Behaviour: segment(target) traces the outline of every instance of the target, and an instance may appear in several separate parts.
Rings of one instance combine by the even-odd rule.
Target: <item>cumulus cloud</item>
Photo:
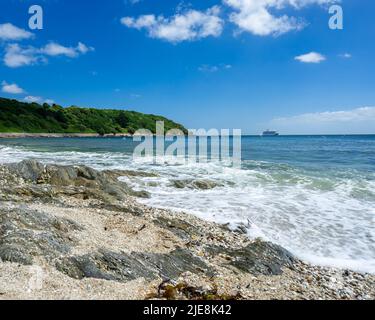
[[[50,105],[52,105],[56,102],[54,100],[50,99],[44,99],[44,98],[39,96],[35,96],[29,95],[24,98],[24,102],[25,101],[29,103],[37,103],[41,104],[42,103],[46,103]]]
[[[48,44],[43,48],[42,47],[41,52],[47,55],[52,56],[64,55],[70,57],[76,57],[77,53],[78,52],[74,49],[76,48],[69,47],[65,47],[57,43],[53,42],[52,42]]]
[[[41,49],[40,52],[50,56],[57,56],[61,55],[66,56],[71,58],[75,58],[81,54],[85,54],[90,51],[94,51],[94,48],[90,47],[88,47],[84,44],[80,42],[78,44],[76,47],[67,47],[59,44],[55,42],[51,42]]]
[[[38,103],[42,102],[43,99],[41,97],[37,96],[26,96],[24,99],[24,101],[31,103]]]
[[[6,23],[4,24],[0,24],[0,40],[7,41],[16,41],[25,39],[29,39],[33,37],[32,33],[25,30],[17,27],[13,25],[10,23]]]
[[[24,66],[32,65],[38,62],[41,58],[38,54],[38,50],[35,48],[30,46],[26,47],[22,47],[18,44],[11,44],[6,47],[4,56],[3,61],[6,66],[13,68]]]
[[[15,83],[11,84],[10,84],[5,81],[3,81],[2,84],[2,92],[12,94],[21,94],[25,92],[23,89],[16,84]]]
[[[3,61],[5,65],[12,68],[16,68],[24,66],[28,66],[47,61],[47,56],[66,56],[71,58],[75,58],[90,51],[95,49],[91,47],[88,47],[80,41],[76,47],[66,47],[59,44],[55,42],[52,42],[41,48],[37,48],[30,46],[24,47],[17,44],[10,44],[6,47],[4,56]]]
[[[326,57],[323,55],[319,53],[315,52],[312,52],[298,56],[295,57],[295,60],[297,60],[303,63],[316,63],[314,64],[320,63],[326,60]]]
[[[3,92],[11,94],[24,94],[27,92],[15,83],[10,84],[5,81],[1,82],[2,88],[2,92]],[[24,101],[31,103],[35,102],[36,103],[47,103],[51,105],[54,104],[54,100],[50,99],[43,99],[42,97],[38,96],[29,95],[23,98]]]
[[[46,99],[44,102],[50,105],[52,105],[56,102],[54,100],[50,99]]]
[[[230,9],[229,20],[237,26],[239,32],[249,32],[255,35],[262,36],[267,36],[271,35],[276,36],[295,30],[302,30],[307,24],[303,19],[281,13],[286,9],[291,8],[297,10],[310,5],[325,5],[340,2],[340,0],[222,0],[223,5]],[[210,36],[218,36],[222,33],[224,21],[220,16],[220,6],[215,6],[205,11],[189,10],[185,10],[178,9],[176,15],[166,19],[163,15],[157,16],[153,14],[139,16],[138,18],[130,17],[123,17],[120,22],[129,28],[142,29],[146,29],[150,37],[162,39],[172,42],[177,42],[189,40],[194,40]]]
[[[285,15],[286,14],[278,16],[273,12],[284,9],[289,6],[295,9],[299,9],[308,5],[316,4],[319,5],[327,4],[337,2],[337,0],[223,0],[223,3],[234,10],[230,15],[230,21],[237,25],[240,31],[245,31],[260,36],[265,36],[272,35],[276,36],[295,30],[299,30],[305,27],[306,23],[302,20],[298,18]]]
[[[89,47],[84,44],[85,43],[79,42],[76,48],[76,52],[77,51],[82,54],[85,54],[92,51],[96,51],[95,50],[93,47]]]
[[[163,39],[164,40],[175,43],[183,41],[190,41],[208,37],[211,36],[216,37],[222,34],[223,26],[223,20],[219,17],[220,11],[220,6],[215,6],[205,11],[189,10],[185,12],[177,14],[169,18],[165,18],[164,16],[147,15],[143,15],[137,18],[129,17],[123,17],[120,22],[127,27],[140,30],[143,29],[147,30],[149,36],[153,38]]]
[[[375,133],[375,107],[363,107],[355,109],[342,111],[331,111],[315,113],[309,113],[288,117],[284,117],[273,119],[270,124],[270,126],[282,131],[292,133]]]

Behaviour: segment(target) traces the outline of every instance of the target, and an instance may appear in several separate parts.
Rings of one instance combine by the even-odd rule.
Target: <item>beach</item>
[[[0,169],[0,232],[0,299],[238,299],[375,299],[375,276],[343,269],[319,267],[305,263],[278,245],[258,239],[249,239],[241,229],[233,231],[226,226],[202,220],[192,215],[154,208],[142,204],[138,201],[148,197],[147,192],[134,191],[117,177],[154,176],[148,172],[115,170],[99,171],[83,166],[67,166],[45,165],[33,160],[27,160],[19,163],[2,165]]]
[[[146,300],[123,309],[128,316],[133,312],[141,316],[184,316],[235,315],[240,309],[226,310],[220,301],[279,300],[375,300],[375,114],[373,16],[375,2],[324,0],[263,0],[159,1],[121,0],[104,6],[96,1],[42,1],[37,5],[24,1],[4,0],[0,22],[1,79],[0,87],[0,300]],[[152,300],[186,300],[184,308],[166,306]],[[243,306],[252,313],[251,303],[234,303]],[[219,302],[194,304],[194,300]]]
[[[242,136],[242,167],[237,168],[208,154],[210,160],[201,162],[186,158],[182,162],[165,155],[162,162],[154,163],[152,157],[134,158],[133,151],[140,144],[131,138],[111,137],[87,138],[21,138],[0,140],[0,163],[6,164],[28,160],[36,160],[42,163],[73,166],[83,165],[99,171],[120,170],[150,173],[144,176],[132,175],[119,176],[120,180],[134,190],[145,192],[149,195],[137,201],[149,207],[190,214],[205,221],[226,225],[232,230],[241,229],[249,239],[259,238],[280,245],[302,260],[315,265],[347,269],[364,273],[375,273],[375,210],[375,177],[374,172],[375,136],[292,136],[268,137]]]
[[[130,137],[133,135],[129,134],[125,134],[121,133],[115,134],[106,134],[100,135],[96,133],[0,133],[0,139],[4,139],[35,138],[88,138],[111,137]]]

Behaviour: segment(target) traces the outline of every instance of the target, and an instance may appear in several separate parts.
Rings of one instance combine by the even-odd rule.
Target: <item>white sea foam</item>
[[[223,166],[217,163],[194,163],[173,165],[169,164],[152,166],[146,162],[134,162],[130,155],[122,153],[102,152],[98,153],[76,152],[53,152],[31,151],[24,148],[0,146],[0,162],[13,162],[33,158],[46,163],[73,164],[84,164],[99,169],[130,169],[151,171],[159,173],[159,177],[143,177],[125,178],[135,188],[149,191],[153,197],[141,201],[149,205],[192,213],[204,219],[224,224],[228,223],[233,229],[240,224],[248,225],[248,236],[253,237],[260,237],[280,244],[301,258],[316,264],[348,268],[358,271],[375,273],[375,180],[373,176],[364,177],[351,171],[341,176],[317,175],[286,165],[251,161],[245,162],[243,170]],[[187,187],[178,190],[172,180],[210,180],[217,183],[218,187],[208,190],[201,190]]]

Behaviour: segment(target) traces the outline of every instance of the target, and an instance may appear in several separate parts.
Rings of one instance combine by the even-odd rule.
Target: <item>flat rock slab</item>
[[[25,265],[32,265],[35,256],[42,256],[48,261],[70,252],[72,244],[74,246],[74,240],[69,237],[69,232],[83,229],[78,224],[71,220],[62,218],[58,218],[39,212],[29,210],[25,208],[19,208],[11,210],[0,209],[0,260],[18,263]]]
[[[80,256],[66,258],[59,261],[56,265],[57,269],[71,277],[76,279],[93,278],[123,282],[134,280],[141,277],[150,280],[160,277],[164,279],[176,279],[183,273],[189,271],[193,273],[212,276],[214,273],[201,259],[192,255],[192,253],[185,249],[179,248],[168,254],[138,253],[134,252],[130,254],[118,253],[113,252],[102,249],[97,253]]]
[[[294,262],[296,261],[294,257],[291,253],[280,246],[268,242],[264,242],[260,240],[257,240],[243,248],[238,249],[219,247],[221,246],[214,246],[206,247],[206,251],[213,255],[223,254],[231,258],[231,262],[228,264],[241,271],[257,275],[278,275],[282,274],[282,268],[285,267],[293,268]]]

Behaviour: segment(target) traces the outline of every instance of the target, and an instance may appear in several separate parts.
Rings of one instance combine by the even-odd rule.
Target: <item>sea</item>
[[[375,135],[320,136],[282,136],[276,137],[242,136],[242,167],[235,167],[216,158],[200,162],[189,161],[176,163],[167,158],[163,162],[133,161],[133,149],[140,143],[128,138],[25,138],[0,140],[0,163],[18,162],[25,159],[35,159],[44,163],[86,165],[100,170],[117,169],[138,170],[156,173],[156,177],[141,177],[121,178],[136,189],[149,191],[151,198],[139,200],[152,207],[166,208],[195,215],[203,219],[227,225],[234,230],[240,225],[250,238],[261,238],[279,244],[303,260],[316,265],[337,267],[375,274]],[[209,181],[217,187],[202,190],[194,181]]]

